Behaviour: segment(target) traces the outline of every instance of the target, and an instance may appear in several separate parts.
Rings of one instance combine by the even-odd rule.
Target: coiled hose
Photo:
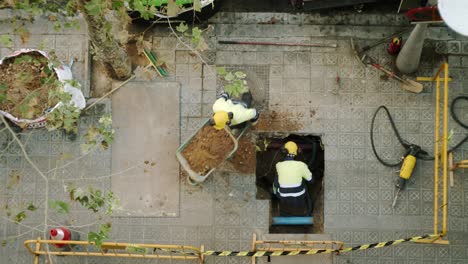
[[[392,128],[399,142],[407,151],[411,144],[402,138],[389,111],[387,107],[382,105],[378,107],[374,114],[372,118],[370,132],[370,137],[372,149],[375,156],[379,162],[385,166],[389,167],[393,167],[400,166],[404,160],[394,163],[390,163],[383,160],[378,154],[376,150],[374,139],[374,126],[376,117],[380,110],[384,110],[390,122]],[[462,122],[456,114],[455,109],[456,103],[462,100],[468,101],[468,96],[459,96],[454,99],[451,104],[450,111],[451,115],[455,122],[464,128],[468,130],[468,125]],[[455,146],[448,150],[448,152],[453,152],[468,140],[468,135],[455,145]],[[425,155],[418,155],[417,158],[424,160],[433,160],[434,158],[433,156]]]

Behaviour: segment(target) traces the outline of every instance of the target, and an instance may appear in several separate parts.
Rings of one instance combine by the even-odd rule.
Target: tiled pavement
[[[390,208],[394,190],[393,182],[397,176],[396,169],[385,168],[376,161],[369,144],[369,129],[370,119],[377,106],[384,104],[389,108],[403,137],[411,142],[421,145],[431,153],[433,148],[434,86],[426,84],[422,94],[410,94],[402,90],[395,81],[382,81],[378,72],[371,68],[365,68],[355,61],[349,46],[349,37],[356,37],[359,43],[384,36],[408,24],[398,16],[374,14],[370,16],[354,15],[333,18],[311,14],[307,15],[273,14],[280,20],[276,25],[257,23],[271,20],[272,14],[234,14],[218,14],[212,21],[215,25],[215,32],[210,37],[211,49],[205,53],[205,62],[255,72],[261,84],[268,84],[268,108],[303,124],[299,132],[322,135],[325,147],[325,233],[350,245],[383,241],[431,232],[433,188],[432,176],[433,162],[419,162],[413,177],[395,209]],[[193,187],[186,184],[183,176],[181,181],[180,218],[111,218],[114,226],[111,236],[113,240],[122,241],[184,244],[197,246],[203,244],[210,249],[249,249],[251,233],[265,234],[268,230],[269,202],[255,200],[255,176],[218,172],[200,187]],[[449,232],[450,246],[441,246],[410,244],[335,256],[334,263],[415,263],[465,263],[468,256],[468,194],[466,172],[458,171],[455,176],[455,187],[449,190]],[[168,49],[176,44],[173,38],[163,37],[167,32],[160,29],[155,31],[154,46],[174,69],[176,80],[182,84],[181,141],[188,137],[210,112],[210,104],[216,96],[216,80],[207,66],[200,67],[199,61],[182,48]],[[450,74],[454,79],[450,86],[450,97],[468,93],[465,76],[468,41],[443,27],[430,29],[423,59],[418,75],[431,76],[442,62],[442,55],[449,55]],[[258,40],[303,41],[337,43],[339,48],[313,48],[230,46],[216,44],[217,40],[231,38]],[[385,158],[396,159],[402,152],[385,120],[378,119],[376,138],[378,150]],[[20,259],[22,263],[30,259],[23,249],[12,249],[17,243],[8,245],[1,255]],[[38,139],[30,145],[40,145],[42,163],[50,161],[52,145]],[[8,154],[4,164],[6,171],[25,163],[18,155]],[[382,45],[370,53],[383,64],[391,60]],[[247,263],[248,259],[206,258],[210,263]],[[1,232],[9,234],[21,234],[22,228],[7,223]],[[453,143],[466,133],[451,121],[450,128],[454,130]],[[468,159],[468,147],[466,143],[455,155],[457,159]],[[101,263],[102,259],[81,259],[81,263]],[[60,146],[72,149],[77,146],[65,141]],[[67,259],[67,263],[80,260]],[[341,82],[335,82],[338,75]],[[28,233],[22,239],[31,237]]]

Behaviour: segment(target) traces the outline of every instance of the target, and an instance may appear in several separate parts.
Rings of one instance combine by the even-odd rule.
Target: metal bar
[[[69,252],[47,251],[38,251],[34,254],[42,255],[46,255],[69,256],[77,256],[112,257],[116,257],[137,258],[141,258],[158,259],[156,258],[165,259],[172,259],[183,260],[187,259],[192,260],[199,260],[199,256],[182,256],[160,255],[159,256],[153,255],[134,254],[130,253],[105,253],[103,254],[99,252]]]
[[[413,25],[418,24],[440,24],[445,22],[443,21],[412,21],[414,22],[409,23]]]
[[[124,243],[104,242],[100,252],[88,252],[90,251],[82,252],[70,251],[66,252],[60,251],[46,251],[40,250],[40,244],[55,244],[78,245],[88,246],[96,244],[86,241],[68,241],[44,240],[38,239],[36,240],[28,240],[24,242],[24,245],[30,253],[36,256],[43,255],[74,256],[90,256],[113,257],[141,258],[156,259],[169,259],[192,260],[200,260],[201,251],[198,248],[190,246],[170,245],[148,244],[136,244]],[[145,253],[139,254],[129,253],[131,252],[119,253],[115,250],[124,250],[129,246],[154,249],[155,248],[165,251],[169,251],[169,255],[149,255]],[[30,244],[32,244],[36,242],[36,251],[32,250]],[[111,249],[112,252],[103,251],[102,249]],[[183,255],[173,255],[176,254],[174,253]],[[178,250],[182,252],[177,252]]]
[[[444,141],[443,142],[443,157],[442,155],[443,161],[443,216],[442,231],[442,235],[445,235],[447,230],[447,190],[448,192],[447,179],[448,165],[447,161],[448,141],[447,134],[448,136],[448,77],[448,63],[443,63],[444,69],[444,118],[443,137]]]
[[[266,243],[291,244],[297,245],[298,244],[342,244],[342,242],[340,241],[303,241],[297,240],[299,241],[291,240],[266,240],[260,241],[261,240],[257,241],[258,244],[262,243]]]
[[[448,163],[449,171],[449,177],[450,187],[453,187],[454,185],[454,176],[453,169],[452,169],[454,165],[453,164],[453,152],[449,152],[451,153],[448,153],[448,159],[449,165]]]
[[[301,247],[289,248],[285,247],[281,248],[270,247],[266,248],[260,247],[259,246],[258,251],[305,251],[313,249],[314,248],[299,248]]]
[[[440,117],[439,119],[440,113],[440,107],[439,103],[440,99],[440,80],[438,77],[436,80],[436,97],[435,128],[435,139],[434,154],[435,158],[434,165],[434,234],[438,234],[438,192],[439,172],[439,143]]]
[[[435,75],[434,74],[433,81],[434,81],[439,77],[440,79],[440,74],[444,68],[444,64],[442,64]]]
[[[39,256],[38,254],[34,254],[34,264],[39,264]],[[36,251],[39,251],[41,247],[41,244],[40,243],[36,243]],[[40,239],[39,237],[38,239]]]
[[[421,239],[414,242],[416,243],[431,244],[435,244],[448,245],[449,243],[449,241],[447,240],[443,240],[440,235],[438,236],[433,238]]]
[[[416,81],[421,81],[432,82],[434,81],[433,78],[434,77],[416,77]],[[444,78],[440,78],[441,81],[443,81],[446,79]],[[448,78],[449,81],[452,81],[452,78]]]
[[[251,246],[252,251],[257,251],[257,237],[256,233],[253,233],[252,245]],[[256,258],[257,257],[253,256],[251,258],[251,264],[256,264]]]
[[[125,246],[123,247],[132,246],[150,248],[174,249],[189,249],[199,253],[199,249],[197,247],[189,246],[173,245],[151,244],[137,244],[133,243],[113,242],[103,242],[102,245],[103,247],[116,246]],[[72,241],[74,240],[67,241],[47,240],[43,240],[40,239],[36,240],[28,240],[24,242],[24,244],[28,243],[33,243],[37,241],[44,244],[62,244],[83,245],[95,245],[95,243],[87,241]]]
[[[295,43],[275,42],[256,42],[248,41],[228,40],[219,40],[218,43],[221,44],[229,44],[250,45],[256,45],[277,46],[291,46],[312,47],[325,47],[336,48],[337,44],[336,43],[330,44],[315,44],[299,43]]]

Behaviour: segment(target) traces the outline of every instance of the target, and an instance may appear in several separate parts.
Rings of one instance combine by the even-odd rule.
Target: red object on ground
[[[387,48],[387,52],[391,55],[396,55],[400,52],[402,44],[402,39],[397,37],[395,38],[393,38],[391,42],[389,44]]]
[[[71,240],[71,232],[69,229],[62,227],[58,228],[55,228],[50,230],[50,234],[49,238],[52,240],[63,241],[67,241]],[[69,244],[53,244],[57,247],[61,248],[66,246]]]
[[[406,13],[406,17],[410,20],[414,22],[419,21],[417,22],[432,21],[442,21],[442,17],[440,15],[437,6],[434,6],[430,7],[422,7],[411,9]]]

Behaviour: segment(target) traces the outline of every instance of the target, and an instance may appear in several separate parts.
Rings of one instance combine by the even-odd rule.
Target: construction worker
[[[259,114],[256,109],[250,108],[252,101],[252,96],[249,92],[242,94],[242,101],[232,100],[230,99],[228,94],[225,92],[220,95],[213,105],[213,115],[209,122],[214,128],[219,130],[224,128],[227,124],[231,128],[243,128],[246,124],[246,122],[251,122],[254,126],[259,118]]]
[[[298,145],[292,141],[288,141],[284,146],[284,149],[287,154],[284,160],[276,164],[276,168],[278,177],[275,180],[273,186],[273,192],[280,201],[280,215],[289,216],[307,216],[312,214],[312,203],[309,195],[307,191],[307,184],[305,183],[311,184],[313,180],[312,174],[307,165],[303,162],[294,160],[298,153]]]

